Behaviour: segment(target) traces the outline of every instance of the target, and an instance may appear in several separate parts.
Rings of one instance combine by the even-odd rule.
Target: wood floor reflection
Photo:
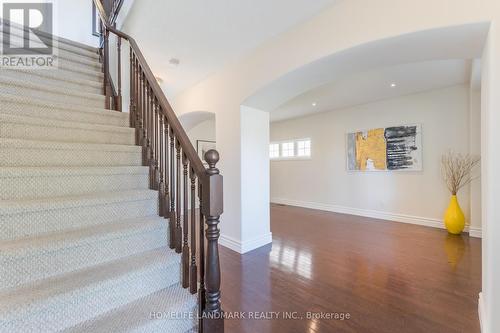
[[[262,312],[295,313],[305,319],[287,320],[246,319],[226,321],[226,333],[308,332],[415,333],[445,333],[449,332],[478,333],[477,299],[481,288],[481,240],[466,236],[450,236],[443,230],[353,216],[286,206],[271,205],[271,224],[273,235],[273,244],[242,255],[221,247],[222,283],[222,298],[225,311],[243,312],[247,319],[251,312],[258,316]],[[306,312],[321,313],[349,313],[350,320],[330,320],[318,318],[306,319]]]

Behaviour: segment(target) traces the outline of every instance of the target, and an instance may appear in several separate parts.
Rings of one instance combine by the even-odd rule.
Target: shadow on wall
[[[193,112],[186,113],[179,116],[180,121],[198,154],[202,158],[204,150],[216,148],[215,140],[216,142],[215,113],[204,111],[195,111]]]

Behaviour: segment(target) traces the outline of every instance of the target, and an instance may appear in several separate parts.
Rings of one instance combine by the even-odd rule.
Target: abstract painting
[[[422,150],[421,129],[421,125],[407,125],[401,126],[371,129],[364,131],[359,131],[347,134],[347,169],[350,171],[388,171],[397,170],[418,171],[422,170]]]

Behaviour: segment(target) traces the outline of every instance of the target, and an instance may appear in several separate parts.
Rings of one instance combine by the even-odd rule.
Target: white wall
[[[224,177],[225,189],[224,213],[221,218],[221,234],[235,238],[239,237],[241,228],[241,209],[242,185],[246,176],[242,173],[241,158],[241,106],[244,100],[263,87],[286,74],[333,54],[339,54],[354,47],[417,31],[430,31],[428,38],[433,41],[434,35],[431,30],[468,23],[487,22],[500,18],[498,11],[500,4],[497,0],[487,0],[480,2],[469,0],[458,0],[453,2],[453,11],[450,11],[450,2],[446,0],[423,0],[419,1],[385,0],[378,1],[352,0],[340,2],[332,8],[326,10],[316,17],[290,30],[259,47],[242,59],[213,74],[176,97],[174,104],[174,108],[178,114],[201,110],[217,113],[217,146],[222,158],[218,165]],[[432,53],[432,48],[425,48],[411,60],[404,48],[390,55],[387,59],[373,59],[374,66],[389,65],[390,60],[401,56],[407,61],[419,61],[439,58],[464,51],[457,47],[441,54],[424,54],[426,50]],[[349,66],[356,68],[357,64],[350,63]]]
[[[128,16],[131,12],[135,0],[124,0],[118,16],[116,20],[116,27],[121,30]]]
[[[470,103],[469,112],[469,151],[472,155],[481,156],[481,93],[480,88],[475,88],[471,87],[469,98]],[[477,236],[481,236],[480,229],[481,231],[481,222],[482,218],[481,213],[481,167],[477,166],[472,173],[473,179],[469,187],[470,199],[470,223],[471,235]]]
[[[246,107],[242,107],[241,112],[241,160],[242,172],[245,176],[242,183],[241,210],[241,219],[242,223],[240,239],[232,239],[225,236],[221,236],[221,244],[227,246],[240,253],[244,253],[272,242],[272,237],[270,229],[270,212],[269,203],[270,199],[269,195],[270,177],[268,148],[269,144],[269,113],[258,109]]]
[[[335,210],[344,212],[436,226],[442,225],[442,216],[447,207],[450,196],[441,178],[440,167],[441,155],[449,149],[465,153],[469,151],[469,86],[462,85],[411,95],[280,122],[271,123],[271,141],[276,141],[309,137],[312,141],[312,158],[308,160],[271,161],[271,201]],[[422,124],[423,171],[413,172],[402,171],[396,172],[347,172],[346,167],[346,133],[358,130],[407,124]],[[459,193],[460,204],[470,222],[469,190],[465,189]]]
[[[500,250],[500,208],[498,203],[500,195],[500,174],[497,169],[500,164],[500,154],[498,148],[500,141],[500,84],[500,29],[499,22],[494,22],[491,26],[490,33],[482,56],[481,107],[481,151],[482,155],[481,174],[482,210],[483,224],[482,261],[483,273],[482,296],[480,300],[480,315],[483,333],[493,333],[500,332],[500,268],[498,257]]]
[[[211,119],[202,122],[194,127],[187,131],[186,135],[187,134],[192,144],[195,149],[197,148],[197,140],[215,141],[216,137],[215,126],[215,119]]]
[[[55,0],[57,13],[56,16],[57,18],[55,23],[57,24],[56,30],[56,34],[62,37],[92,46],[98,46],[98,38],[92,35],[92,0]]]
[[[93,46],[98,46],[98,38],[92,35],[92,0],[52,0],[53,8],[53,27],[52,33],[56,36],[63,37],[74,41]],[[3,18],[3,4],[12,2],[15,3],[28,3],[31,1],[13,0],[0,0],[0,13]],[[45,2],[40,0],[35,0],[34,3]],[[43,31],[48,31],[42,28]]]

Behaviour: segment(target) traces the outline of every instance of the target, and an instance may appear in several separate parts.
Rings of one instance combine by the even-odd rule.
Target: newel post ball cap
[[[206,162],[209,164],[210,168],[214,168],[216,164],[219,160],[219,154],[216,150],[212,149],[211,149],[207,151],[204,156]]]

